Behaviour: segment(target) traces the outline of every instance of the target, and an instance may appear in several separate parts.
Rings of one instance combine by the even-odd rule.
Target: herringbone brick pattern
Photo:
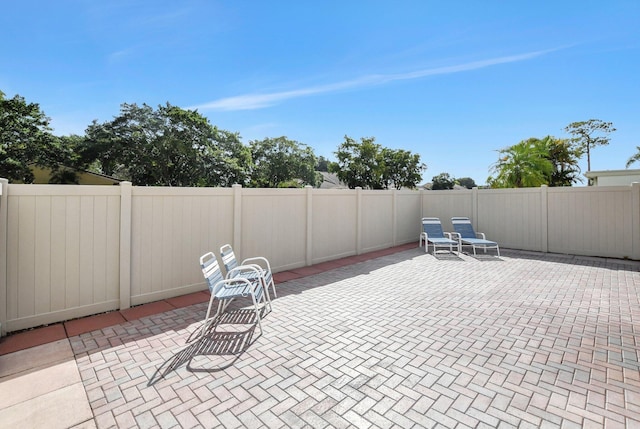
[[[427,427],[466,428],[505,428],[640,427],[640,263],[509,251],[505,249],[503,257],[435,257],[414,249],[280,284],[272,311],[262,320],[263,334],[233,326],[232,332],[213,334],[199,342],[185,343],[205,315],[206,304],[198,304],[70,338],[97,427],[217,427],[404,428]],[[239,356],[228,355],[229,351],[240,351]]]

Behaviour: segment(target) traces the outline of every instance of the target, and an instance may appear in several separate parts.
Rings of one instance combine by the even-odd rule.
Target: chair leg
[[[276,288],[275,287],[275,283],[273,279],[273,277],[272,275],[271,282],[270,280],[271,284],[273,290],[274,298],[277,298]],[[267,287],[268,289],[268,286]]]
[[[214,316],[210,318],[211,309],[213,302],[215,298],[214,295],[211,295],[206,315],[201,330],[200,337],[204,337],[205,334],[211,322],[216,320],[224,310],[226,308],[226,304],[223,308],[223,302],[219,300],[218,304],[218,308]]]

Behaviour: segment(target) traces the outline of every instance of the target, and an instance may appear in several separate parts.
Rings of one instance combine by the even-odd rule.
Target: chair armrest
[[[460,233],[456,232],[450,232],[452,233],[447,233],[451,235],[452,239],[460,241],[461,240],[461,236]]]
[[[452,233],[448,232],[444,232],[444,234],[447,238],[451,240],[453,239],[452,237]]]
[[[213,290],[211,291],[212,295],[216,295],[219,291],[227,286],[227,285],[232,287],[236,286],[240,283],[244,284],[248,287],[251,292],[254,296],[257,288],[257,285],[251,282],[247,279],[242,277],[236,277],[234,278],[228,278],[218,281],[214,286]],[[245,293],[241,293],[243,297],[248,295]]]
[[[265,269],[263,266],[254,262],[261,262],[265,264],[266,265],[266,269],[266,270],[270,272],[271,270],[270,265],[267,259],[263,257],[252,257],[243,260],[241,265],[255,265],[259,267],[261,268],[259,269]]]
[[[246,278],[246,274],[256,275],[259,278],[264,278],[264,269],[260,266],[256,264],[249,264],[247,265],[243,265],[237,266],[228,272],[226,277],[227,279]]]
[[[476,234],[477,238],[482,238],[480,239],[486,240],[485,234],[481,232],[479,232]]]

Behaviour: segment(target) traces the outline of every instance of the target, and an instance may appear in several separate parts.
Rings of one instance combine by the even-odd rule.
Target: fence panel
[[[393,191],[383,191],[361,190],[360,237],[361,242],[360,245],[361,252],[368,252],[392,246],[394,233]]]
[[[8,186],[7,211],[7,251],[6,330],[11,331],[97,313],[118,308],[119,284],[119,219],[120,202],[119,189],[115,187],[89,186],[12,185]]]
[[[547,232],[542,230],[542,193],[541,188],[527,188],[525,189],[495,189],[478,192],[477,215],[475,226],[477,232],[484,232],[489,240],[498,242],[501,247],[525,250],[542,251],[543,235]]]
[[[357,228],[358,219],[357,214],[357,202],[354,191],[342,190],[326,190],[318,189],[313,191],[312,208],[312,220],[311,233],[313,238],[311,247],[313,264],[349,256],[356,254]]]
[[[131,287],[131,304],[134,305],[175,296],[204,289],[202,274],[198,264],[198,258],[209,250],[217,254],[221,245],[233,242],[233,190],[226,188],[175,188],[153,187],[133,187],[132,192]]]
[[[474,215],[473,207],[474,191],[470,190],[440,190],[436,191],[425,191],[423,195],[422,214],[423,217],[438,217],[441,221],[444,231],[453,231],[451,217],[460,216],[468,217],[473,219]],[[421,230],[420,219],[415,221],[419,232]]]
[[[638,226],[633,224],[634,216],[632,209],[633,205],[632,187],[628,186],[613,187],[550,188],[548,192],[548,229],[549,251],[553,252],[584,255],[624,258],[634,256],[634,247],[639,243],[634,243],[633,232]]]
[[[274,272],[305,265],[306,245],[306,229],[307,225],[306,206],[307,202],[305,189],[242,189],[241,241],[236,245],[242,258],[257,256],[263,256],[268,259]]]
[[[413,191],[396,191],[396,212],[395,221],[396,235],[394,245],[398,245],[417,241],[421,230],[420,218],[421,220],[422,193]]]

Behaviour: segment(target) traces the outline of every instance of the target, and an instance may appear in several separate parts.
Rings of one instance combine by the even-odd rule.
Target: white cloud
[[[554,51],[559,49],[552,49],[496,58],[449,66],[426,69],[406,73],[392,74],[380,74],[365,76],[353,80],[294,90],[270,93],[256,93],[224,98],[189,107],[189,109],[227,111],[260,109],[272,106],[286,100],[307,96],[328,93],[337,91],[385,84],[394,81],[416,79],[429,76],[450,74],[479,69],[491,66],[528,60]]]

